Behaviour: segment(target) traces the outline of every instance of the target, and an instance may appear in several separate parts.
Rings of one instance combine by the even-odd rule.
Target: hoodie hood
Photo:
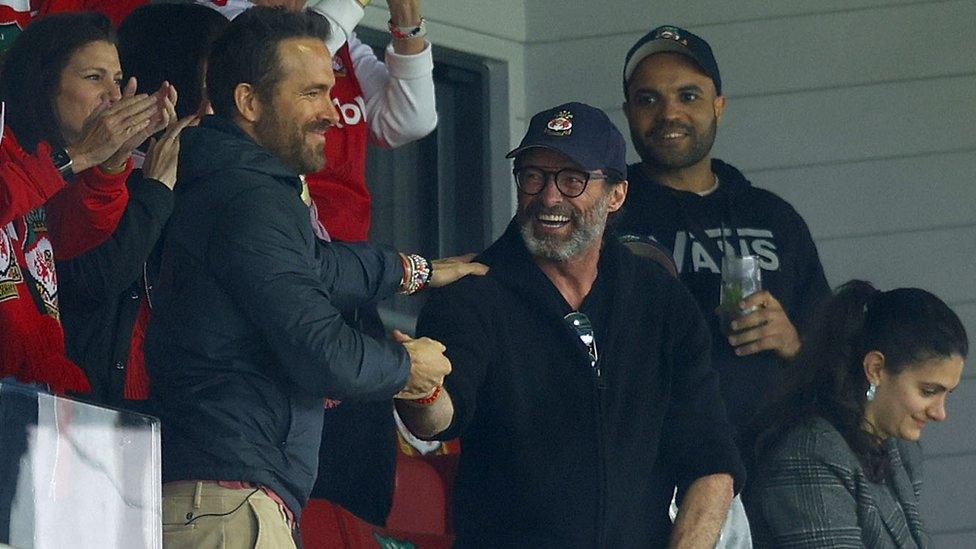
[[[298,174],[286,166],[273,152],[257,143],[235,123],[219,116],[212,115],[203,118],[199,126],[188,128],[182,133],[177,190],[187,190],[203,185],[212,180],[215,173],[236,170],[254,172],[273,177],[293,185],[300,190],[301,184]]]
[[[743,190],[752,186],[752,184],[737,168],[718,159],[712,159],[711,164],[712,171],[717,175],[720,181],[719,189],[725,188],[726,191],[735,192]]]
[[[719,189],[734,192],[743,190],[752,186],[751,182],[735,167],[719,159],[711,159],[711,166],[712,172],[717,175],[720,181]],[[643,188],[651,185],[662,186],[655,180],[648,178],[639,162],[628,165],[628,180],[631,184],[630,193],[636,192],[640,194],[650,189]]]

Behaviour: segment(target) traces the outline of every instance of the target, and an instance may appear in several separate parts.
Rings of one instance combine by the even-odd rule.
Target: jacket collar
[[[672,189],[661,184],[656,180],[648,177],[642,168],[640,163],[635,163],[628,166],[628,173],[627,178],[630,183],[630,186],[626,205],[659,200],[662,192],[670,192],[677,196],[686,196],[694,198],[699,198],[695,193]],[[719,159],[711,159],[711,171],[718,177],[720,184],[717,190],[704,198],[734,195],[743,192],[752,186],[751,182],[735,167]]]
[[[501,237],[476,259],[490,266],[489,276],[539,310],[539,315],[559,322],[565,326],[565,333],[579,349],[581,357],[588,362],[587,350],[575,332],[562,319],[572,310],[553,283],[535,263],[525,246],[518,227],[514,219]],[[611,235],[609,230],[605,233],[598,266],[599,272],[598,277],[611,277],[608,286],[611,290],[606,306],[613,312],[607,316],[609,323],[605,330],[597,330],[609,336],[599,342],[601,363],[614,356],[617,345],[617,334],[622,333],[623,324],[629,315],[622,314],[624,309],[639,301],[634,295],[635,258]]]
[[[270,176],[301,191],[301,181],[297,173],[286,166],[276,154],[257,143],[234,122],[220,116],[212,115],[203,118],[199,126],[188,128],[183,132],[179,169],[180,190],[188,182],[192,187],[199,182],[207,181],[213,173],[234,169],[254,172]]]
[[[923,547],[927,545],[927,537],[921,523],[918,498],[901,456],[896,439],[890,438],[885,443],[890,468],[892,472],[888,479],[890,490],[886,497],[878,497],[879,515],[895,541],[901,548]],[[906,536],[906,532],[910,532],[910,536]],[[900,507],[901,512],[894,507]],[[914,540],[914,544],[909,543]]]

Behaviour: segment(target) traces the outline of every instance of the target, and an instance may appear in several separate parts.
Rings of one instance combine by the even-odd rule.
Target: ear
[[[622,104],[622,109],[626,117],[629,119],[630,114],[629,111],[630,106],[629,105],[629,100],[625,98],[625,100]]]
[[[713,101],[713,107],[717,121],[717,122],[721,123],[726,105],[726,97],[723,95],[718,95]]]
[[[872,350],[865,354],[862,361],[864,374],[867,380],[871,383],[879,386],[885,375],[885,357],[880,351]]]
[[[239,83],[234,90],[234,95],[235,103],[239,116],[247,122],[254,123],[260,119],[261,111],[261,102],[254,87],[248,83]]]
[[[625,180],[613,185],[610,189],[611,196],[608,202],[608,212],[612,213],[618,211],[624,204],[628,190],[629,182]]]

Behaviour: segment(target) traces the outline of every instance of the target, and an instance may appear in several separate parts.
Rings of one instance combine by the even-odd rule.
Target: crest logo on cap
[[[654,38],[655,39],[666,39],[678,42],[687,47],[688,45],[687,39],[683,38],[679,29],[675,27],[666,26],[659,30]]]
[[[555,136],[566,136],[571,135],[573,126],[573,114],[568,111],[560,111],[556,116],[549,121],[546,128],[545,133]]]

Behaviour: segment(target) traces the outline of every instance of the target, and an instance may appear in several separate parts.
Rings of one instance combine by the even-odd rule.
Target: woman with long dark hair
[[[158,276],[164,228],[174,207],[175,170],[169,177],[142,178],[136,168],[128,181],[129,201],[115,231],[108,240],[75,258],[56,264],[63,287],[61,305],[68,354],[85,372],[92,385],[91,399],[99,403],[138,410],[149,395],[149,380],[145,370],[142,344],[152,305],[152,292]],[[208,110],[204,82],[206,59],[210,42],[229,22],[213,9],[193,4],[152,4],[140,7],[124,20],[118,30],[118,48],[124,74],[138,78],[137,92],[149,93],[168,82],[181,90],[176,112],[181,119],[175,126],[181,129]],[[141,167],[149,174],[154,166],[148,163]],[[90,276],[94,272],[103,272],[104,276]]]
[[[762,415],[752,436],[753,474],[744,496],[757,547],[786,545],[828,547],[925,547],[929,543],[918,512],[921,458],[917,443],[926,423],[946,419],[946,397],[959,383],[968,349],[967,333],[956,314],[939,298],[919,288],[902,288],[883,292],[862,281],[853,281],[841,287],[827,305],[793,368],[796,378],[789,392]]]
[[[35,20],[18,38],[6,56],[0,75],[0,98],[3,102],[4,123],[0,151],[0,378],[12,374],[22,381],[48,383],[55,392],[84,392],[90,388],[86,376],[66,357],[59,317],[58,290],[54,259],[76,255],[104,240],[115,229],[127,202],[125,182],[131,170],[131,151],[174,118],[175,90],[168,86],[151,95],[136,95],[134,79],[121,88],[121,72],[110,22],[102,15],[94,13],[56,14]],[[165,162],[155,162],[162,173]]]

